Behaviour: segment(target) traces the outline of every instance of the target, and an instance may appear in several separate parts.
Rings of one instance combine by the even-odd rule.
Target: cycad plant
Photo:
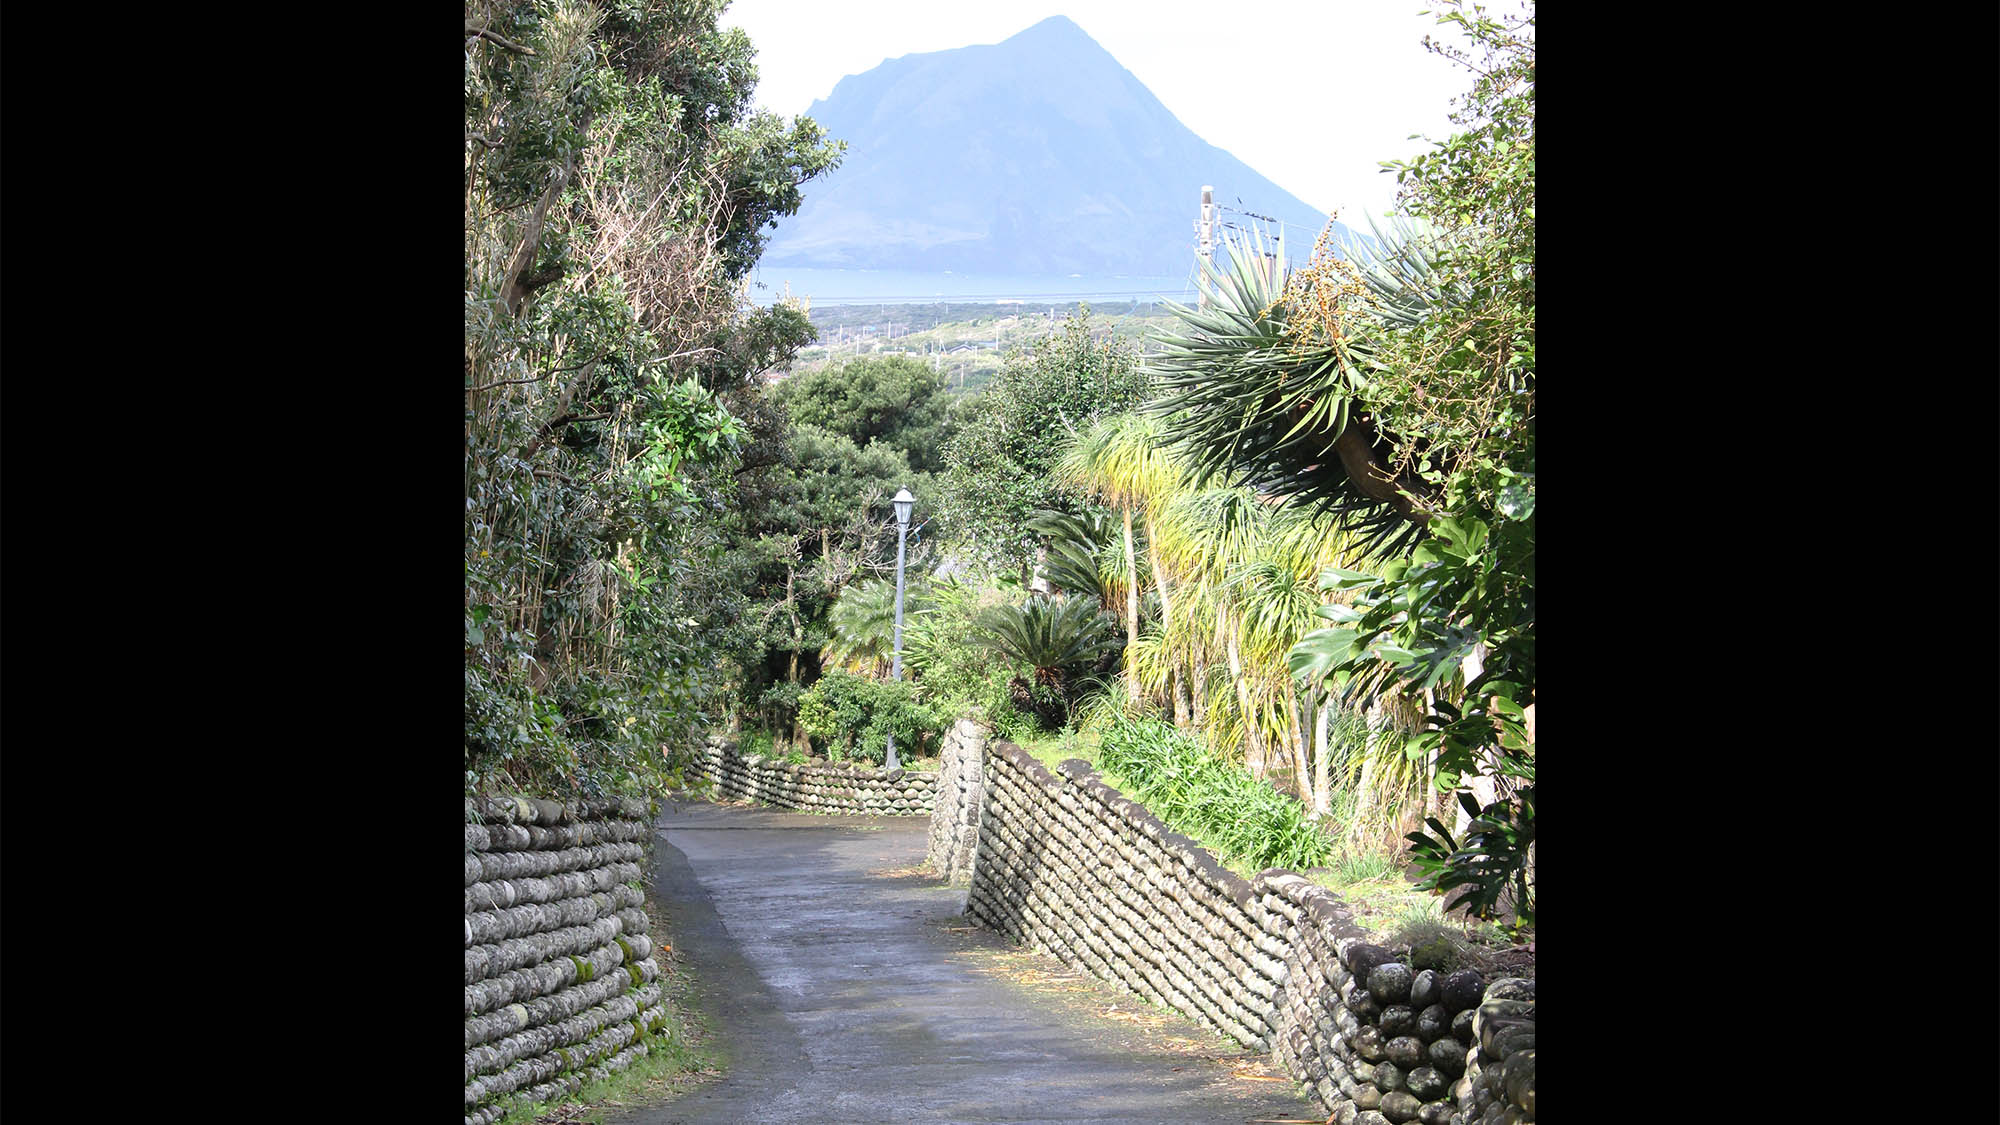
[[[1064,726],[1085,679],[1097,671],[1104,657],[1117,651],[1120,640],[1113,624],[1092,598],[1070,596],[1056,598],[1033,596],[1021,605],[996,606],[982,613],[975,622],[972,639],[1009,659],[1031,665],[1033,678],[1016,677],[1010,685],[1015,705],[1024,711],[1033,711],[1049,730]]]

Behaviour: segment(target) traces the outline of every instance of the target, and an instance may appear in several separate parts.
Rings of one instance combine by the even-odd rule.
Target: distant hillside
[[[1045,20],[999,44],[904,56],[843,80],[807,113],[849,147],[841,169],[809,186],[799,215],[781,221],[763,258],[767,265],[1055,276],[1178,275],[1190,268],[1201,186],[1214,185],[1217,202],[1287,222],[1287,257],[1302,258],[1327,217],[1183,126],[1139,81],[1072,21],[1060,16]]]

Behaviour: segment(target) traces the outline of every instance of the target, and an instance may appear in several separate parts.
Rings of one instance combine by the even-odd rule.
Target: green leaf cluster
[[[911,681],[879,680],[831,668],[799,697],[799,722],[830,760],[880,763],[885,759],[888,736],[895,735],[899,757],[916,757],[936,753],[943,730],[955,717],[924,697]]]
[[[566,794],[656,790],[723,708],[753,635],[732,526],[753,499],[737,486],[739,471],[762,436],[756,378],[812,337],[802,310],[739,308],[738,286],[772,217],[797,210],[800,185],[840,156],[809,121],[783,126],[748,113],[755,75],[748,39],[717,24],[721,0],[470,0],[465,11],[464,517],[465,787]]]

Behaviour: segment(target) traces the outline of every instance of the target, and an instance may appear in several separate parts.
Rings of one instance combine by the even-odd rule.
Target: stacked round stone
[[[1267,930],[1267,925],[1293,926],[1285,906],[1265,905],[1263,893],[1224,869],[1192,841],[1171,832],[1147,811],[1104,784],[1080,761],[1067,761],[1054,773],[1013,744],[1001,742],[988,755],[986,806],[978,824],[978,863],[968,897],[968,912],[1022,944],[1043,950],[1092,975],[1179,1011],[1253,1048],[1267,1045],[1284,982],[1289,940]]]
[[[1533,1125],[1535,1108],[1535,1043],[1534,980],[1522,978],[1502,978],[1486,989],[1472,1021],[1471,1033],[1475,1043],[1467,1052],[1465,1073],[1458,1086],[1463,1125]]]
[[[621,1068],[647,1052],[645,1040],[668,1026],[640,893],[631,883],[639,880],[650,828],[645,803],[627,799],[570,804],[522,798],[468,800],[465,830],[465,1119],[468,1125],[491,1125],[518,1099],[545,1100]]]
[[[1452,1125],[1458,1115],[1453,1086],[1463,1072],[1484,983],[1477,970],[1438,971],[1434,968],[1415,969],[1388,950],[1362,941],[1346,945],[1341,957],[1348,971],[1335,1021],[1354,1057],[1336,1083],[1342,1096],[1333,1107],[1337,1125],[1385,1125],[1415,1120],[1425,1125]]]
[[[862,769],[841,762],[828,765],[803,765],[756,755],[739,756],[732,742],[712,747],[706,758],[719,793],[726,796],[812,812],[887,815],[930,815],[935,775],[902,770]]]

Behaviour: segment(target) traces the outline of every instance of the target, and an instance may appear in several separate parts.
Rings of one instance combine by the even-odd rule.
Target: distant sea
[[[1192,266],[1185,277],[1102,276],[1039,277],[946,272],[932,273],[902,271],[825,269],[759,265],[753,274],[750,299],[758,305],[769,305],[783,296],[788,283],[792,295],[809,298],[814,306],[862,304],[907,304],[946,301],[969,303],[1111,301],[1141,301],[1169,299],[1188,304],[1196,299]]]

